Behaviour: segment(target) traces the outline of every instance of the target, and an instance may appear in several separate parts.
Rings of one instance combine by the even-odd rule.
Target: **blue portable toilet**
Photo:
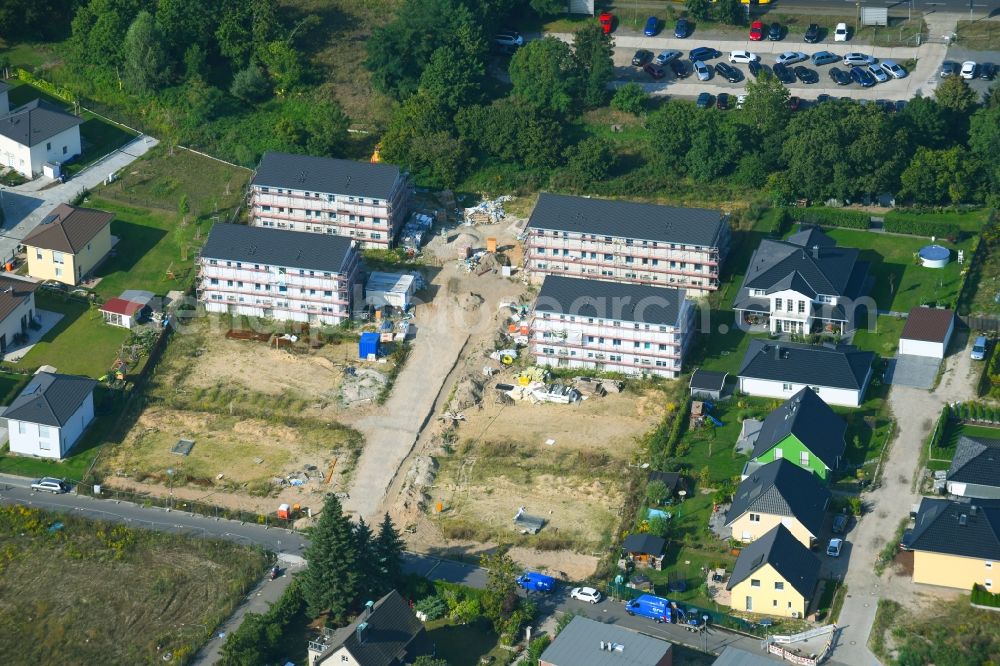
[[[370,354],[377,356],[379,351],[380,337],[378,333],[362,333],[360,337],[359,348],[359,358],[363,360],[368,358]]]

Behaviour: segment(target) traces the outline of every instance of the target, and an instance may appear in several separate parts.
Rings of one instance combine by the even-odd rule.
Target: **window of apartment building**
[[[659,331],[661,332],[665,332],[667,331],[667,327],[665,326],[659,326]]]
[[[235,283],[231,280],[228,280],[227,282],[227,286],[232,287],[234,284]]]
[[[654,364],[658,367],[666,367],[666,362],[661,360],[657,360]]]
[[[605,236],[604,239],[605,242],[612,242],[612,237],[610,236]]]
[[[751,579],[750,584],[752,588],[757,588],[761,587],[761,583],[759,579]]]
[[[621,362],[622,360],[622,356],[620,355],[609,355],[609,360],[615,362]]]
[[[692,270],[695,272],[700,272],[703,270],[703,266],[700,264],[692,264]]]
[[[326,297],[331,297],[333,296],[333,292],[329,290],[325,290],[323,295]]]
[[[782,390],[785,392],[791,392],[793,389],[793,385],[790,383],[783,383],[782,386]]]
[[[270,188],[268,187],[261,187],[261,191],[264,193],[268,193],[270,190]]]
[[[254,283],[254,287],[255,291],[261,291],[262,289],[262,285],[259,283]]]
[[[283,285],[279,285],[278,287],[278,291],[282,293],[287,293],[287,287]]]
[[[540,255],[544,255],[545,253],[545,249],[543,248],[539,248],[538,247],[537,252]]]
[[[761,518],[760,514],[753,513],[749,513],[749,521],[752,522],[760,522]]]
[[[775,581],[774,584],[774,589],[777,591],[783,591],[784,589],[784,582],[780,581]]]
[[[782,299],[780,298],[776,298],[775,301],[775,309],[779,312],[782,308]]]
[[[659,344],[658,346],[658,350],[661,351],[666,351],[667,347],[667,345],[665,344]]]
[[[611,326],[618,327],[620,326],[620,322],[618,321],[613,321]]]
[[[800,453],[800,459],[799,464],[803,466],[808,466],[809,462],[809,453],[804,451]]]
[[[210,266],[211,265],[218,265],[218,264],[217,260],[211,259],[209,261]]]
[[[626,256],[625,258],[625,262],[628,264],[630,264],[634,263],[634,257],[630,256]]]
[[[619,347],[623,344],[622,343],[621,339],[612,339],[612,346]]]
[[[634,341],[633,344],[633,348],[635,349],[639,349],[640,347],[640,342],[636,341]]]
[[[212,294],[211,297],[214,300],[222,300],[222,296],[219,294]]]
[[[548,355],[554,355],[555,352],[554,348],[547,348],[547,347],[542,349],[542,353]]]

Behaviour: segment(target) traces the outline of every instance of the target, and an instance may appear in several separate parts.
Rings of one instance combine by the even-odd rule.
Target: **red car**
[[[763,33],[764,27],[762,22],[758,20],[759,21],[754,21],[751,25],[749,33],[749,39],[752,41],[761,41],[763,38]]]
[[[659,65],[655,63],[647,63],[643,68],[646,73],[650,75],[653,79],[657,80],[662,79],[665,75],[665,70]]]
[[[612,32],[613,24],[613,15],[608,12],[602,12],[599,16],[599,22],[605,34],[609,34]]]

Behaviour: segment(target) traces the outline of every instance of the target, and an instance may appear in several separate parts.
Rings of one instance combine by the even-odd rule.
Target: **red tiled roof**
[[[143,308],[143,304],[115,297],[105,302],[99,309],[103,312],[107,312],[130,317]]]
[[[934,342],[944,342],[953,321],[954,315],[953,311],[949,309],[944,309],[920,307],[915,307],[910,311],[901,336],[904,339]]]

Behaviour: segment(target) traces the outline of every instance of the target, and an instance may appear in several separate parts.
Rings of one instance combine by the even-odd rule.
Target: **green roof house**
[[[812,472],[824,481],[828,481],[831,472],[839,467],[846,447],[846,422],[810,388],[805,387],[768,415],[762,424],[745,475],[760,466],[780,459],[784,459]]]

